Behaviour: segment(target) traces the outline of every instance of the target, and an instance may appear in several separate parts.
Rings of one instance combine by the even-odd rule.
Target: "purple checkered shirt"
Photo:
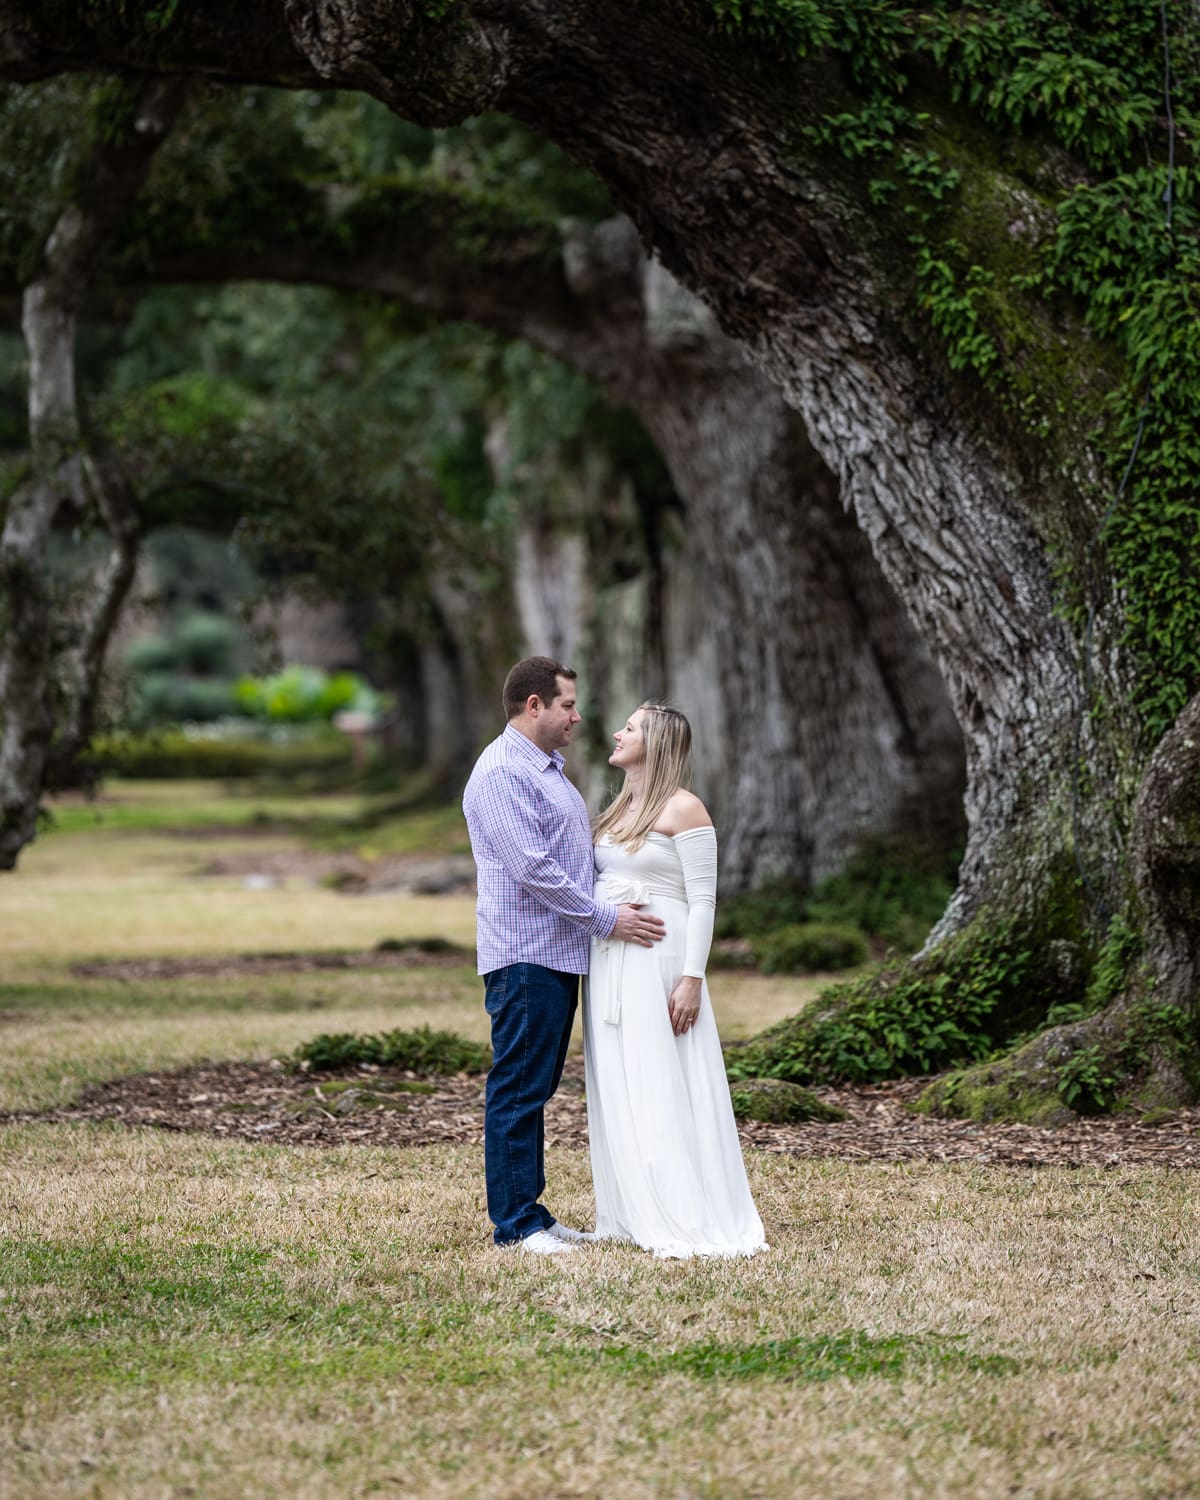
[[[588,972],[590,937],[608,938],[617,920],[617,906],[593,900],[594,866],[590,825],[584,799],[563,773],[563,756],[557,751],[547,754],[511,725],[481,753],[464,792],[463,805],[478,873],[477,934],[477,970],[482,975],[513,963],[528,962],[566,973],[584,974]]]

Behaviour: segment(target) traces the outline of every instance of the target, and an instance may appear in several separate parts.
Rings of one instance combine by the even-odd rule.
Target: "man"
[[[485,1005],[491,1019],[493,1060],[485,1092],[485,1155],[488,1208],[497,1245],[517,1245],[530,1254],[562,1254],[587,1235],[559,1223],[539,1201],[544,1190],[544,1107],[560,1081],[576,1007],[579,976],[587,972],[591,937],[651,945],[663,937],[663,921],[629,905],[617,906],[593,899],[593,852],[589,819],[583,799],[563,773],[563,752],[580,717],[576,709],[575,672],[548,657],[525,658],[510,669],[503,691],[507,728],[480,754],[462,799],[478,873],[477,937],[478,970],[485,980]]]

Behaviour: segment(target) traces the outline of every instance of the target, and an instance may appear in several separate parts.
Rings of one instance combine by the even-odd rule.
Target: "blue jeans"
[[[538,1202],[544,1190],[544,1107],[560,1082],[576,1007],[579,977],[528,963],[516,963],[485,975],[485,1005],[491,1021],[493,1060],[485,1088],[485,1164],[488,1208],[496,1244],[509,1244],[549,1227],[555,1217]]]

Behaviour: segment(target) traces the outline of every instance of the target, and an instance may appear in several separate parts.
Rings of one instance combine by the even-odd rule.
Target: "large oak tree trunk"
[[[172,66],[227,79],[363,87],[400,112],[430,123],[446,123],[483,108],[501,108],[552,137],[603,180],[662,263],[713,307],[725,331],[744,342],[795,402],[883,568],[941,666],[966,742],[968,846],[950,925],[961,925],[984,906],[1024,901],[1043,887],[1065,840],[1059,812],[1073,721],[1082,706],[1076,647],[1057,616],[1046,548],[1029,511],[1028,474],[989,434],[942,364],[896,313],[896,286],[859,199],[799,151],[796,131],[838,95],[841,85],[819,69],[771,65],[758,56],[738,58],[729,39],[698,25],[689,9],[515,0],[459,7],[452,25],[441,28],[407,5],[328,0],[322,6],[262,4],[251,19],[222,5],[180,12],[161,51]],[[145,40],[129,22],[98,23],[67,3],[36,13],[18,0],[3,0],[0,69],[18,79],[73,66],[147,65]],[[231,33],[243,35],[241,50],[223,46]]]

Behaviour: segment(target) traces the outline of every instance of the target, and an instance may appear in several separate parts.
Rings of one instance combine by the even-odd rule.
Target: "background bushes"
[[[958,859],[874,844],[859,851],[841,874],[824,880],[811,890],[790,881],[774,882],[720,903],[714,935],[720,940],[739,946],[715,950],[716,966],[750,962],[769,974],[848,969],[888,950],[906,954],[918,949],[945,908],[954,888]]]
[[[333,780],[349,776],[354,769],[354,749],[346,738],[334,732],[284,743],[246,738],[203,738],[174,728],[143,735],[114,735],[97,737],[93,747],[93,763],[99,775],[116,775],[140,779],[186,779],[209,778],[252,779],[288,779],[302,776]]]
[[[751,951],[757,967],[765,973],[789,973],[838,970],[857,966],[868,959],[868,945],[864,934],[855,927],[826,923],[809,922],[789,924],[752,940]]]

